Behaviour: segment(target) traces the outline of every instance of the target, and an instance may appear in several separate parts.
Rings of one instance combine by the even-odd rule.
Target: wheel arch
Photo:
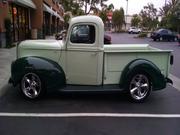
[[[30,72],[34,72],[39,75],[42,80],[46,83],[46,87],[47,89],[52,88],[58,88],[62,87],[66,84],[65,73],[60,65],[56,62],[46,58],[39,57],[33,56],[29,56],[31,57],[23,57],[18,59],[12,63],[11,68],[11,81],[12,81],[14,86],[16,86],[19,82],[20,84],[21,79],[25,73]]]
[[[148,60],[144,59],[137,59],[132,61],[124,68],[124,69],[121,75],[120,80],[120,86],[124,89],[125,89],[129,86],[127,86],[129,80],[135,71],[136,72],[143,72],[147,74],[152,83],[152,86],[153,90],[158,90],[162,89],[166,87],[166,80],[164,76],[163,74],[162,76],[160,69],[152,62]]]

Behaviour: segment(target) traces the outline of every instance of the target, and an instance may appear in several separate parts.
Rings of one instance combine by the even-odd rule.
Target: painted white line
[[[180,91],[180,78],[177,77],[171,74],[169,74],[169,78],[172,79],[173,83],[173,87],[179,91]]]
[[[124,117],[131,118],[180,118],[180,114],[141,114],[125,113],[0,113],[0,117],[33,117],[50,118],[57,118],[55,117],[61,118],[65,118],[82,117],[108,117],[113,118],[111,117],[124,118]]]

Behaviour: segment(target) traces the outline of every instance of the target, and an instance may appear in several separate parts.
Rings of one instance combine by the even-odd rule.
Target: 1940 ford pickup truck
[[[35,99],[43,95],[46,90],[54,90],[56,89],[64,91],[123,91],[127,93],[132,101],[141,102],[145,100],[150,94],[152,90],[158,90],[166,88],[166,83],[173,83],[168,77],[170,67],[173,63],[173,57],[170,50],[162,50],[155,48],[153,48],[146,44],[128,44],[104,45],[104,25],[101,19],[95,16],[80,16],[71,19],[66,39],[60,40],[30,40],[22,41],[17,47],[17,60],[14,61],[11,66],[11,75],[10,82],[15,86],[19,84],[22,93],[26,98]]]

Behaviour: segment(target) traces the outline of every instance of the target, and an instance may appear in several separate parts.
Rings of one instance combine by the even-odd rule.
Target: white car
[[[134,33],[138,34],[142,31],[140,30],[142,29],[134,27],[130,27],[128,31],[129,34],[134,34]]]

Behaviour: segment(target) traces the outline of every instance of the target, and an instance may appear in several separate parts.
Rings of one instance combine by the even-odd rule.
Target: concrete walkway
[[[44,38],[48,40],[49,39],[52,40],[50,39],[55,39],[55,36],[47,36]]]
[[[7,84],[11,73],[10,69],[11,71],[11,65],[12,61],[16,59],[16,53],[15,55],[16,51],[16,47],[12,47],[14,48],[8,49],[0,48],[0,91],[2,87],[6,84]]]

